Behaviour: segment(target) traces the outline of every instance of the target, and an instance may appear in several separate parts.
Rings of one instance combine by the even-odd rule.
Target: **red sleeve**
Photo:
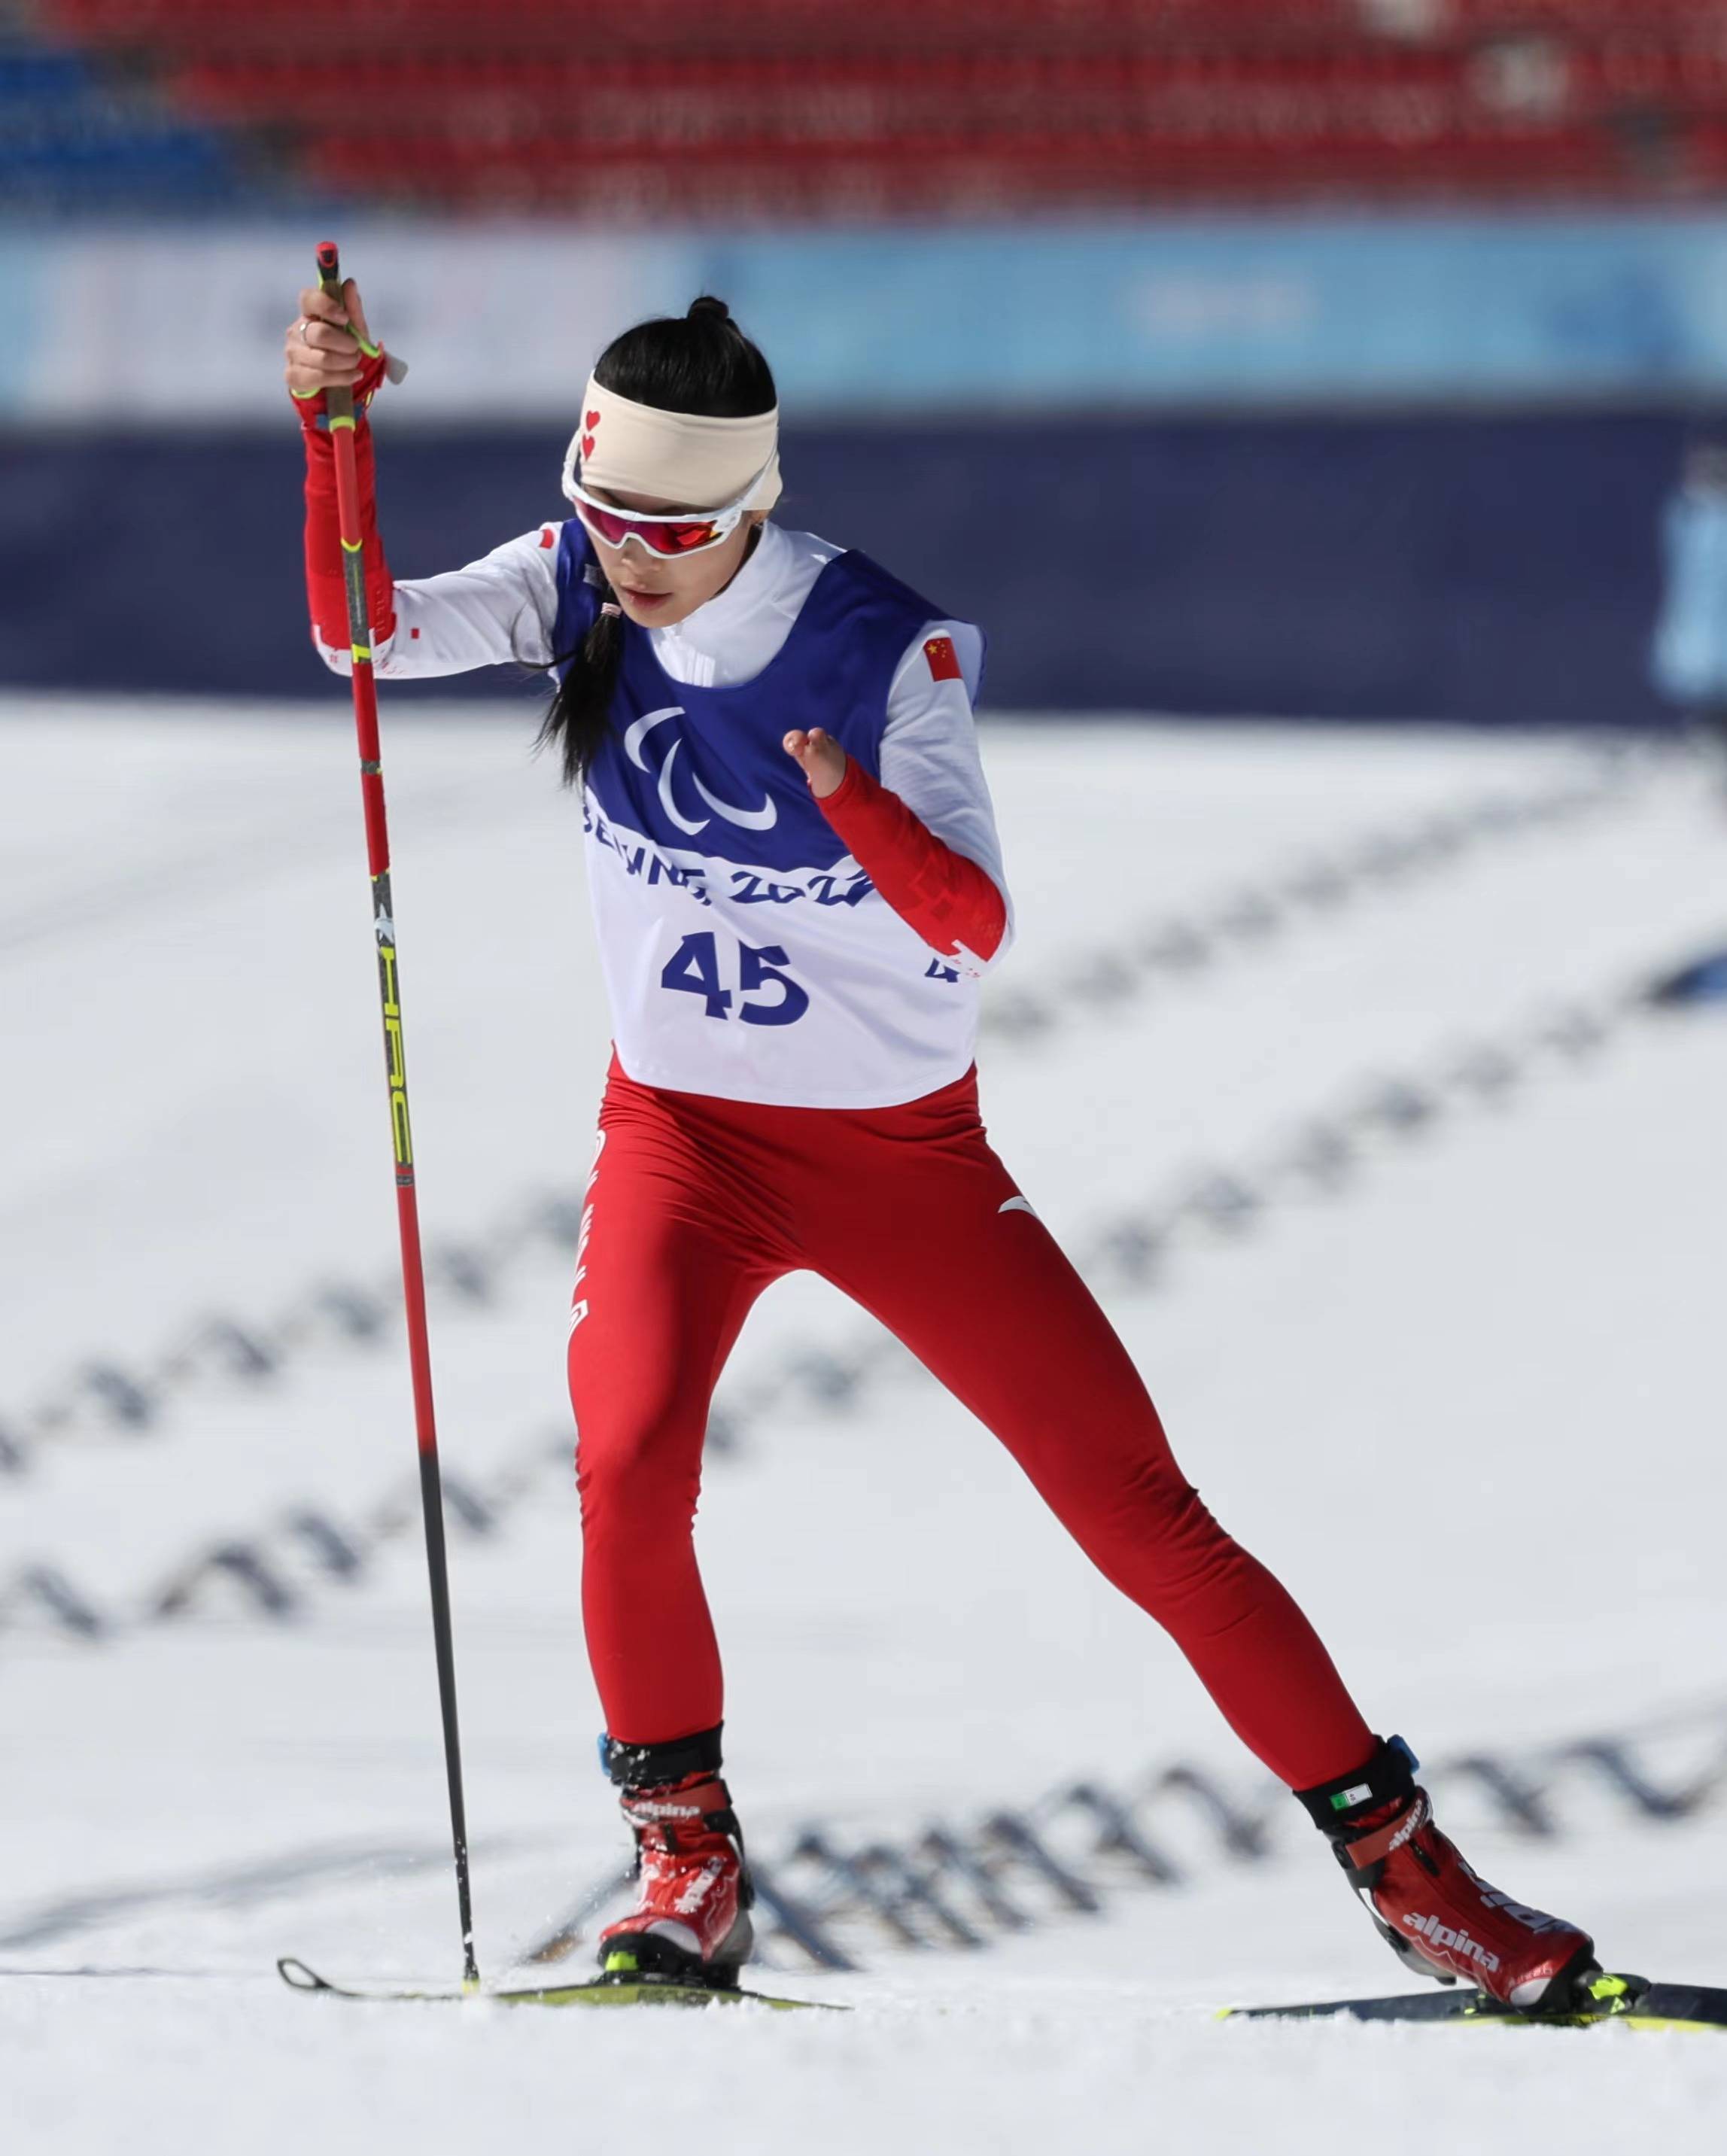
[[[1006,910],[1003,896],[986,870],[937,838],[898,795],[881,786],[851,758],[840,785],[830,795],[817,798],[819,807],[888,905],[932,947],[946,957],[956,956],[960,945],[984,961],[993,957],[1006,933]]]
[[[347,651],[351,644],[342,561],[333,448],[330,434],[317,414],[307,410],[301,414],[306,460],[305,557],[310,615],[315,634],[326,648]],[[374,646],[383,644],[394,632],[393,585],[377,528],[373,444],[369,423],[362,415],[355,428],[356,464],[360,483],[369,622]]]

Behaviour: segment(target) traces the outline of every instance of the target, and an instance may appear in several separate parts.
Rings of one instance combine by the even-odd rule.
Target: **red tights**
[[[569,1357],[584,1540],[583,1613],[589,1651],[610,1735],[626,1744],[659,1743],[712,1727],[722,1719],[722,1669],[691,1539],[704,1435],[712,1389],[752,1302],[768,1283],[794,1269],[817,1271],[878,1318],[1000,1439],[1103,1573],[1169,1631],[1238,1736],[1286,1784],[1304,1789],[1354,1770],[1375,1742],[1310,1625],[1276,1578],[1220,1528],[1181,1474],[1138,1373],[1103,1314],[1046,1228],[1023,1208],[979,1122],[974,1074],[910,1105],[866,1111],[770,1107],[638,1086],[614,1065],[601,1112],[601,1146],[587,1199]]]

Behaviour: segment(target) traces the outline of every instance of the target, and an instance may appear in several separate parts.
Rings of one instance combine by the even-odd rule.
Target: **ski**
[[[1349,2019],[1359,2021],[1478,2025],[1539,2028],[1575,2028],[1616,2024],[1636,2030],[1727,2030],[1727,1989],[1656,1982],[1629,1974],[1603,1973],[1589,1982],[1575,2004],[1562,2012],[1522,2013],[1473,1989],[1313,2003],[1221,2010],[1219,2019]]]
[[[275,1965],[284,1982],[297,1991],[359,2002],[442,2005],[478,1999],[505,2006],[676,2006],[698,2008],[716,2005],[747,2004],[777,2011],[850,2010],[836,2003],[787,1998],[736,1987],[712,1986],[660,1977],[604,1975],[574,1984],[501,1989],[342,1985],[326,1979],[296,1957],[282,1957]]]

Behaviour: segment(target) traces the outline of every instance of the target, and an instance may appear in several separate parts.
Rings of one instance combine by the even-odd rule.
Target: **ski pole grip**
[[[328,295],[341,300],[342,290],[337,244],[332,241],[318,244],[315,253],[321,290]],[[352,419],[354,412],[352,392],[347,386],[329,388],[325,393],[326,412],[331,419]]]

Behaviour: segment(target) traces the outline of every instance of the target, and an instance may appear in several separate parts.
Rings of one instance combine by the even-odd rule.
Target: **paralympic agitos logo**
[[[691,819],[679,808],[675,792],[675,776],[684,742],[681,730],[669,737],[657,766],[657,789],[660,804],[671,824],[691,836],[705,829],[713,819],[707,815]],[[685,767],[689,784],[712,813],[736,826],[763,831],[773,828],[778,821],[777,805],[765,793],[760,808],[741,808],[721,799],[704,783],[694,769]],[[656,771],[643,751],[650,734],[667,721],[685,717],[684,706],[669,706],[651,711],[634,721],[624,735],[624,752],[638,769],[653,777]]]

